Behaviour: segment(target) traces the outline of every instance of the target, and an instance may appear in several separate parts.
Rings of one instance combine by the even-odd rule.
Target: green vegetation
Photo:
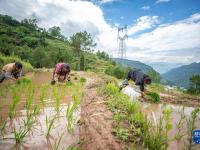
[[[66,114],[67,122],[67,130],[70,132],[72,132],[74,125],[76,118],[75,120],[74,115],[75,111],[78,109],[78,105],[79,106],[81,101],[77,96],[73,95],[73,101],[67,108]]]
[[[190,86],[187,91],[188,93],[193,94],[200,94],[200,75],[193,75],[190,79]]]
[[[53,125],[56,119],[56,115],[55,114],[52,118],[48,118],[46,115],[46,120],[45,121],[47,130],[46,135],[47,139],[49,137],[52,130],[54,126]]]
[[[100,94],[105,97],[107,103],[109,108],[113,113],[114,114],[115,128],[114,133],[121,139],[129,143],[133,143],[135,145],[140,146],[142,145],[147,148],[151,150],[156,149],[167,149],[169,140],[167,135],[170,129],[171,129],[170,116],[170,112],[169,110],[165,110],[158,123],[156,122],[154,123],[148,120],[146,116],[141,112],[139,103],[130,101],[128,96],[122,93],[120,93],[118,87],[111,83],[108,84],[100,88]]]
[[[33,70],[33,68],[31,64],[27,62],[23,61],[19,58],[16,56],[3,56],[1,53],[1,48],[0,51],[0,68],[1,70],[3,66],[9,63],[17,62],[21,62],[23,66],[24,70],[25,71],[29,71]]]
[[[28,130],[25,128],[20,128],[18,132],[14,127],[14,136],[16,143],[16,145],[18,145],[22,143],[24,138],[25,138],[28,133]]]
[[[19,79],[18,79],[16,83],[16,84],[21,85],[27,85],[32,83],[32,82],[29,78],[23,77]]]
[[[158,94],[155,92],[148,92],[145,97],[149,100],[155,103],[156,103],[160,102],[160,98],[159,94]]]
[[[20,96],[18,92],[17,93],[17,88],[13,87],[12,90],[12,101],[9,107],[8,114],[9,118],[12,119],[13,119],[13,118],[15,115],[15,110],[17,106],[17,104],[18,104],[20,100]]]
[[[82,77],[81,76],[80,81],[81,83],[85,83],[86,82],[86,78]]]

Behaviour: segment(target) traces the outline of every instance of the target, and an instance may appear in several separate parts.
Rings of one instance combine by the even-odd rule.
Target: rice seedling
[[[29,111],[31,108],[33,102],[33,98],[35,91],[35,89],[32,85],[28,87],[28,92],[26,100],[25,107],[27,111],[28,114],[29,112]]]
[[[86,78],[82,77],[81,77],[79,81],[81,82],[79,83],[83,83],[82,84],[86,82]]]
[[[28,130],[25,128],[20,128],[18,132],[16,129],[15,127],[13,133],[14,131],[14,137],[16,144],[17,145],[21,144],[28,133]]]
[[[149,92],[146,94],[146,98],[155,103],[156,103],[160,102],[160,98],[159,94],[158,94],[155,92]]]
[[[49,88],[45,85],[42,85],[40,89],[40,100],[43,106],[44,106],[44,100],[46,96],[47,88]]]
[[[75,120],[74,116],[74,112],[77,110],[79,105],[81,101],[80,100],[77,96],[73,95],[73,103],[71,103],[68,107],[66,112],[67,124],[67,130],[70,132],[74,131],[73,130]]]
[[[53,87],[53,94],[56,102],[56,106],[55,109],[56,107],[56,112],[59,113],[60,111],[60,101],[61,97],[59,93],[58,92],[58,87],[54,86],[56,87]]]
[[[74,80],[78,80],[78,77],[76,76],[75,75]]]
[[[180,113],[180,119],[176,125],[177,131],[174,137],[174,141],[175,140],[179,142],[182,138],[184,135],[185,137],[185,133],[183,133],[182,129],[185,122],[186,117],[184,113],[184,107],[183,107]]]
[[[29,78],[23,77],[19,79],[18,79],[16,83],[16,84],[20,85],[24,85],[24,86],[32,83],[32,82]]]
[[[53,150],[59,150],[59,146],[62,138],[62,134],[56,141],[55,139],[55,142],[53,146]]]
[[[20,96],[17,92],[17,90],[14,86],[14,88],[12,88],[12,102],[9,107],[8,114],[9,118],[12,119],[13,119],[13,118],[15,115],[15,111],[16,107],[20,100]]]
[[[195,109],[194,109],[191,114],[191,116],[187,118],[187,130],[188,136],[187,141],[188,141],[186,145],[186,149],[189,150],[191,150],[193,147],[193,131],[194,131],[196,127],[195,128],[195,123],[198,117],[198,115],[200,112],[200,107]]]
[[[45,121],[46,125],[47,131],[46,134],[47,139],[49,137],[52,130],[54,126],[53,125],[56,119],[56,115],[54,115],[53,118],[48,119],[47,115],[46,117],[46,121],[45,119],[46,123]]]
[[[66,86],[72,86],[74,84],[70,81],[67,81],[66,84]]]
[[[27,129],[28,131],[31,130],[32,126],[36,123],[36,119],[35,116],[39,114],[40,110],[40,108],[36,105],[31,113],[29,113],[31,112],[27,113],[26,118],[24,121],[24,125]]]

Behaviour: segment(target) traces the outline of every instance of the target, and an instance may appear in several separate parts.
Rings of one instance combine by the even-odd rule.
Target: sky
[[[4,14],[9,15],[18,20],[21,20],[25,18],[33,18],[38,20],[38,24],[39,26],[47,29],[53,26],[60,26],[63,35],[68,37],[77,32],[86,30],[88,32],[93,36],[97,45],[95,49],[108,52],[111,57],[118,57],[118,51],[117,28],[127,25],[128,27],[128,40],[126,40],[126,58],[132,60],[136,60],[150,64],[151,63],[163,63],[186,64],[194,62],[200,62],[200,0],[92,0],[88,1],[70,0],[0,0],[0,14]]]

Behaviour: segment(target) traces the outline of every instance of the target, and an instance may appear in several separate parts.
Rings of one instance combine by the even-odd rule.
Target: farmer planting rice
[[[23,65],[19,62],[14,62],[16,63],[11,63],[4,66],[3,65],[2,71],[0,75],[0,82],[1,84],[4,80],[5,79],[10,79],[16,81],[22,74],[22,69]]]
[[[59,63],[57,64],[56,64],[53,72],[53,76],[52,79],[51,84],[55,84],[56,81],[60,82],[64,82],[67,78],[68,81],[70,81],[70,73],[71,69],[69,64],[65,63]]]
[[[129,73],[127,75],[126,79],[123,81],[121,87],[120,85],[120,90],[121,90],[127,86],[128,85],[129,85],[128,81],[131,79],[132,80],[136,83],[134,84],[140,87],[141,94],[141,98],[142,96],[143,98],[146,92],[145,87],[147,84],[151,84],[151,78],[147,75],[143,73],[140,69],[135,69],[137,70],[129,71]]]

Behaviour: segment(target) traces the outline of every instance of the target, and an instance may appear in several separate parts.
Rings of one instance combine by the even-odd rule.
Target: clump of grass
[[[9,118],[12,119],[13,119],[13,118],[15,115],[15,111],[16,107],[20,100],[20,96],[18,92],[17,94],[17,90],[15,86],[13,89],[12,87],[12,102],[9,107],[8,114]]]
[[[67,124],[67,130],[70,132],[72,132],[74,127],[75,118],[74,117],[74,113],[78,108],[79,105],[81,101],[80,100],[77,96],[73,95],[73,101],[68,107],[66,112]]]
[[[117,127],[119,128],[115,128],[113,131],[114,134],[120,139],[124,141],[128,140],[129,136],[130,136],[129,131],[129,130],[123,128]]]
[[[146,95],[147,99],[148,99],[153,102],[156,103],[160,102],[160,97],[158,93],[154,92],[148,92]]]
[[[86,78],[82,77],[81,77],[79,81],[82,83],[85,83],[86,82]]]
[[[76,76],[75,75],[74,80],[78,80],[78,77]]]

